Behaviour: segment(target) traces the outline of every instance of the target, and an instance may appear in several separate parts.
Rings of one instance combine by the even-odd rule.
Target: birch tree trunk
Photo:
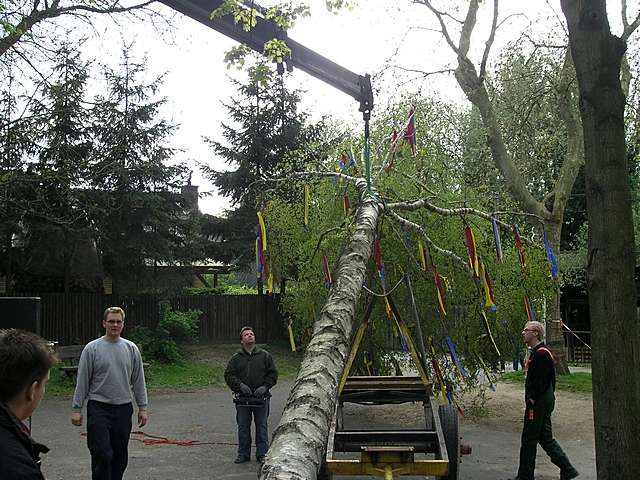
[[[624,131],[624,112],[625,102],[620,79],[621,62],[626,48],[625,40],[611,35],[606,9],[606,0],[560,0],[568,24],[570,43],[578,80],[582,121],[584,135],[586,188],[589,225],[587,281],[592,333],[593,396],[597,474],[599,480],[618,479],[636,479],[640,470],[640,428],[638,420],[640,409],[640,353],[636,290],[634,272],[636,263],[630,187]]]
[[[275,431],[268,454],[259,474],[260,480],[312,480],[317,478],[317,473],[323,461],[330,424],[336,401],[338,384],[349,352],[354,318],[372,248],[377,223],[383,207],[377,200],[366,194],[366,181],[358,178],[357,183],[361,203],[357,211],[355,230],[338,261],[332,286],[327,300],[314,326],[313,336],[306,350],[299,372],[288,399],[280,422]]]

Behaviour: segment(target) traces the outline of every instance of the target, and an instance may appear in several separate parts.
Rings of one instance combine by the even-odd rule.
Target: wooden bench
[[[84,349],[84,345],[69,345],[65,346],[55,345],[55,352],[58,358],[61,362],[61,364],[58,368],[70,378],[73,378],[77,373],[79,360],[83,349]]]
[[[80,357],[85,345],[66,345],[64,346],[56,345],[54,349],[57,356],[61,363],[58,368],[66,375],[70,378],[72,378],[77,374]],[[149,364],[143,361],[143,368],[148,368]]]

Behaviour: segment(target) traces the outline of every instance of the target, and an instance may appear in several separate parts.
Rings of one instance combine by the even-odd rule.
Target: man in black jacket
[[[269,413],[270,390],[277,382],[278,373],[273,359],[269,353],[255,345],[255,335],[252,327],[247,326],[242,328],[240,333],[242,349],[233,355],[228,364],[224,376],[227,384],[241,402],[236,402],[236,419],[238,427],[238,454],[235,463],[243,463],[250,460],[251,446],[251,428],[252,416],[255,423],[256,433],[256,458],[258,462],[263,462],[269,446],[267,421]]]
[[[555,359],[552,353],[543,342],[544,328],[540,322],[532,321],[526,323],[522,332],[523,340],[531,350],[529,357],[524,367],[527,371],[525,387],[525,414],[521,442],[519,467],[517,477],[513,480],[534,480],[534,473],[537,444],[541,445],[553,463],[560,467],[560,480],[570,480],[578,476],[578,472],[571,464],[565,453],[554,438],[552,432],[551,415],[554,409],[555,401],[554,391],[556,382],[555,369]]]
[[[40,467],[40,454],[47,453],[49,449],[33,440],[23,420],[31,416],[43,398],[49,377],[49,371],[55,361],[55,357],[50,351],[45,341],[34,334],[14,329],[0,330],[0,475],[3,480],[44,480]]]

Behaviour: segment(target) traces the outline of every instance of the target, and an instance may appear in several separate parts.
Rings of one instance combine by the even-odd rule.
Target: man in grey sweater
[[[121,337],[124,326],[125,313],[120,307],[110,307],[105,310],[102,323],[105,330],[105,335],[87,344],[82,352],[79,364],[76,389],[73,399],[73,410],[71,421],[73,425],[81,426],[83,421],[82,410],[84,403],[87,398],[87,442],[91,455],[92,480],[121,480],[128,463],[128,443],[132,425],[132,389],[138,408],[138,426],[143,427],[147,422],[147,394],[142,359],[138,347],[132,342]]]

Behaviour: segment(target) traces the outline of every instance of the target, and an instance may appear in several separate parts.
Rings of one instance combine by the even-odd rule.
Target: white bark
[[[338,385],[349,351],[354,318],[372,248],[377,222],[383,208],[379,201],[366,194],[366,182],[359,178],[356,182],[361,202],[356,214],[355,230],[338,261],[335,271],[334,282],[326,302],[315,324],[312,339],[307,348],[299,372],[288,399],[280,422],[274,433],[270,450],[259,474],[260,480],[315,480],[324,457],[331,418],[335,407]]]

